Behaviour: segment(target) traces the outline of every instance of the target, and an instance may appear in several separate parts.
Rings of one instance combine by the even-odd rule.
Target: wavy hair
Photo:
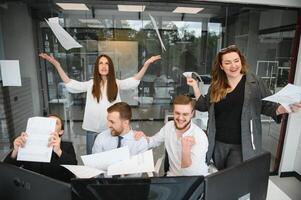
[[[216,56],[211,74],[212,78],[211,87],[210,98],[210,102],[213,103],[219,102],[222,99],[227,95],[227,91],[230,87],[226,74],[221,68],[222,64],[223,55],[234,52],[238,54],[240,58],[242,66],[241,70],[241,74],[246,74],[248,70],[248,65],[245,58],[237,47],[233,45],[230,46],[225,48],[220,51]]]

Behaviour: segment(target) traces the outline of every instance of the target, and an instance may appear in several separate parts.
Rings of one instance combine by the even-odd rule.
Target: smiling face
[[[192,105],[190,104],[183,105],[179,104],[175,104],[173,109],[174,121],[175,126],[177,130],[183,131],[189,128],[190,123],[194,113],[193,110]]]
[[[100,75],[103,76],[107,76],[109,73],[109,62],[107,58],[103,56],[103,57],[100,58],[98,64],[98,70]]]
[[[220,66],[221,68],[225,73],[228,78],[236,78],[240,76],[241,76],[242,65],[241,60],[238,53],[234,52],[229,52],[231,53],[227,53],[222,56],[221,66]]]
[[[117,136],[123,133],[126,128],[129,125],[128,120],[122,119],[121,120],[119,112],[109,112],[107,118],[107,125],[111,130],[112,137],[113,136]]]

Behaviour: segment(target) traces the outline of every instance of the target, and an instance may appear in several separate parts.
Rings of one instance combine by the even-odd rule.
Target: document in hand
[[[126,145],[125,147],[123,147],[99,153],[97,153],[89,155],[81,156],[81,158],[85,166],[87,166],[101,170],[107,170],[108,166],[124,160],[128,160],[130,158],[130,154],[129,149]]]
[[[278,92],[275,94],[267,97],[262,100],[269,101],[279,103],[289,112],[291,112],[291,110],[289,106],[290,104],[297,103],[301,101],[301,87],[293,85],[294,84],[288,84]]]
[[[83,46],[73,39],[73,38],[69,33],[65,31],[65,29],[61,27],[59,23],[59,18],[57,17],[53,17],[55,18],[49,18],[47,21],[45,18],[45,20],[51,29],[62,46],[67,50],[74,48],[80,48]]]
[[[155,170],[154,167],[153,154],[152,150],[149,150],[147,151],[131,157],[130,159],[126,160],[113,164],[108,167],[107,174],[110,175],[132,174],[147,172],[152,172]]]
[[[105,171],[94,168],[88,167],[89,166],[77,165],[61,165],[70,171],[79,178],[90,178],[95,177],[101,174],[105,173]]]
[[[52,154],[52,147],[48,147],[49,138],[51,133],[55,131],[56,119],[44,117],[33,117],[28,119],[26,131],[28,137],[24,148],[20,147],[18,151],[17,160],[25,161],[46,162],[50,162]]]

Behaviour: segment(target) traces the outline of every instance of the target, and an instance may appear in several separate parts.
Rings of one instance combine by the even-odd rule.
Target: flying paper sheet
[[[79,178],[90,178],[95,177],[101,174],[105,173],[105,171],[100,170],[86,166],[80,165],[60,165],[66,168],[74,174]]]
[[[3,83],[3,86],[21,86],[21,78],[20,71],[19,60],[0,60],[1,74],[2,79]]]
[[[62,46],[67,50],[74,48],[80,48],[83,46],[76,41],[74,39],[69,33],[65,31],[65,29],[60,26],[59,23],[59,19],[58,17],[54,17],[54,18],[45,19],[45,20],[55,35]]]
[[[166,49],[164,45],[160,35],[159,32],[155,19],[149,14],[149,16],[156,32],[160,42],[161,46],[164,51],[166,51]]]
[[[110,165],[121,161],[126,160],[130,158],[130,154],[129,149],[126,145],[125,147],[123,147],[104,152],[87,155],[81,156],[81,158],[85,166],[87,166],[101,170],[107,170],[108,166]]]
[[[152,150],[149,150],[147,151],[131,157],[130,159],[126,160],[113,164],[108,167],[107,173],[109,176],[113,175],[130,174],[134,174],[146,172],[152,172],[155,170],[154,167],[153,154]]]
[[[288,84],[278,92],[275,94],[267,97],[262,100],[264,100],[273,102],[278,103],[280,103],[287,111],[291,112],[291,110],[289,106],[291,104],[297,103],[301,101],[301,87],[293,85],[294,84]]]
[[[27,161],[44,162],[50,162],[52,154],[52,147],[48,147],[49,137],[50,139],[50,134],[55,131],[56,121],[56,119],[45,117],[33,117],[28,119],[27,125],[26,132],[28,136],[25,146],[26,147],[20,147],[18,151],[17,160]]]

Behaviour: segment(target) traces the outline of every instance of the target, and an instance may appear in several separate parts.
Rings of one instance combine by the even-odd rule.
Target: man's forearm
[[[191,166],[192,162],[191,158],[191,154],[190,149],[185,150],[184,148],[182,151],[181,167],[182,168],[187,168]]]

